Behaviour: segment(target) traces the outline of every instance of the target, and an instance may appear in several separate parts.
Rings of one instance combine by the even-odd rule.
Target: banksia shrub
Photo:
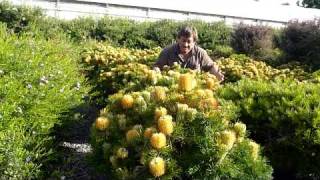
[[[170,179],[188,177],[195,179],[220,179],[245,178],[271,179],[272,168],[266,164],[266,160],[247,143],[252,140],[247,138],[243,126],[231,123],[238,119],[236,106],[231,102],[220,100],[215,93],[215,88],[207,89],[207,80],[211,75],[189,72],[197,86],[186,88],[182,91],[180,77],[170,76],[166,73],[175,74],[169,69],[160,73],[158,84],[151,84],[141,87],[141,91],[120,91],[108,97],[108,104],[104,109],[111,121],[116,123],[120,119],[126,119],[125,127],[113,122],[105,132],[96,132],[93,128],[92,135],[94,151],[97,158],[101,158],[109,174],[116,179],[127,178],[135,178],[144,179],[153,178]],[[121,104],[124,94],[132,97],[134,102],[132,108],[124,109]],[[142,103],[136,103],[137,99],[145,105],[143,111],[137,111],[136,106]],[[127,158],[125,151],[118,152],[120,148],[126,148],[129,152]],[[103,148],[105,143],[111,144],[110,148]],[[144,77],[138,77],[144,83]],[[117,159],[112,158],[116,155]],[[98,149],[106,149],[101,151]]]

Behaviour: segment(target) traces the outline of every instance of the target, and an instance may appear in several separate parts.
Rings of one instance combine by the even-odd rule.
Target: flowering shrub
[[[41,168],[44,162],[50,158],[51,150],[50,144],[52,129],[56,124],[61,123],[60,118],[61,114],[80,104],[83,95],[87,88],[83,85],[84,77],[79,74],[77,62],[75,58],[78,57],[73,47],[64,40],[60,39],[46,41],[40,38],[36,39],[23,35],[20,37],[7,33],[6,27],[1,24],[0,29],[0,168],[1,179],[36,179],[41,177]]]
[[[134,86],[119,86],[118,92],[109,96],[107,106],[101,110],[100,116],[92,126],[92,143],[95,155],[100,161],[111,178],[123,179],[132,178],[156,178],[167,179],[188,177],[198,179],[211,179],[218,178],[271,179],[272,169],[261,155],[261,149],[258,144],[247,138],[245,124],[237,122],[237,109],[231,102],[221,101],[216,97],[214,92],[219,85],[212,75],[181,69],[177,66],[172,69],[168,68],[161,72],[154,71],[141,64],[133,63],[127,66],[139,67],[144,73],[140,75],[129,69],[118,65],[118,73],[110,74],[109,78],[113,79],[111,85],[121,84],[123,81],[117,81],[122,69],[130,75],[126,84],[132,83],[131,79],[139,79],[140,84]],[[109,119],[101,126],[101,118]],[[132,68],[138,71],[139,68]],[[108,127],[102,129],[98,127]]]

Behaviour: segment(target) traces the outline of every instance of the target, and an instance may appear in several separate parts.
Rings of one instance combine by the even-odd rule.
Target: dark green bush
[[[16,33],[20,32],[26,29],[30,23],[33,23],[38,21],[38,20],[43,18],[44,16],[42,12],[39,8],[31,8],[23,6],[14,6],[8,2],[4,1],[0,3],[0,22],[6,23],[8,28],[13,30]]]
[[[283,31],[280,41],[280,48],[285,52],[289,59],[297,60],[303,62],[310,63],[316,67],[320,67],[320,19],[316,19],[312,21],[297,22],[299,21],[291,21],[288,25]]]
[[[63,30],[72,40],[77,41],[85,41],[90,38],[94,37],[95,34],[94,34],[97,27],[97,21],[94,19],[90,17],[85,17],[83,18],[79,18],[69,21],[61,21],[61,26]]]
[[[224,24],[224,22],[207,23],[202,21],[190,21],[189,23],[197,28],[198,32],[199,40],[198,44],[205,49],[209,49],[214,50],[219,46],[230,46],[232,29]]]
[[[158,46],[164,47],[169,45],[175,42],[177,34],[177,32],[179,28],[179,26],[177,22],[170,20],[160,20],[162,21],[158,21],[151,23],[150,27],[145,31],[147,31],[147,35],[146,37],[147,39],[151,39],[156,42]]]
[[[273,32],[271,28],[270,27],[262,26],[255,26],[240,24],[241,25],[237,26],[232,35],[232,46],[235,50],[236,52],[240,53],[244,53],[253,56],[258,57],[264,54],[269,51],[273,48]]]
[[[9,33],[2,23],[0,29],[0,169],[1,179],[37,179],[41,177],[41,167],[46,161],[50,159],[52,152],[52,138],[51,134],[55,125],[61,123],[62,114],[81,103],[82,97],[87,90],[84,84],[84,78],[79,72],[77,61],[79,54],[66,40],[56,38],[51,40],[46,40],[40,36],[32,36],[21,34],[18,37]]]
[[[95,38],[99,40],[107,41],[111,42],[116,45],[121,45],[125,38],[125,33],[131,30],[134,22],[133,20],[119,18],[117,19],[109,17],[105,17],[100,19],[99,19],[97,23],[97,26],[94,33]]]
[[[272,82],[245,80],[241,80],[237,83],[228,85],[221,89],[220,96],[228,100],[232,100],[240,106],[241,110],[241,119],[247,124],[251,134],[251,138],[264,145],[267,155],[271,161],[272,166],[279,172],[293,172],[296,177],[318,179],[320,175],[320,104],[319,100],[320,96],[320,88],[319,84],[307,83],[298,83],[294,81],[288,81],[282,82],[278,81]]]

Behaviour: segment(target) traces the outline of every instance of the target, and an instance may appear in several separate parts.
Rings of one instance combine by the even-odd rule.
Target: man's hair
[[[177,37],[179,38],[181,37],[185,37],[190,38],[188,37],[193,37],[194,41],[196,42],[198,40],[198,36],[196,28],[195,28],[191,26],[184,26],[179,29]]]

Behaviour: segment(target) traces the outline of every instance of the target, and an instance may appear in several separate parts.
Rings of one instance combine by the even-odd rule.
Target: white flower
[[[41,85],[44,85],[48,83],[49,82],[47,78],[48,77],[42,76],[39,81],[40,86]]]
[[[26,88],[31,89],[32,87],[32,85],[31,84],[27,84]]]

